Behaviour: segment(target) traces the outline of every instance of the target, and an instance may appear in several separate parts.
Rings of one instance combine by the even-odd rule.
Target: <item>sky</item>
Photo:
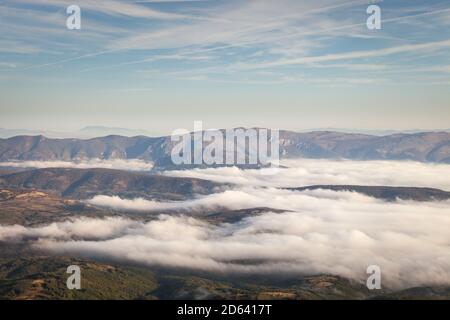
[[[322,128],[344,128],[377,130],[450,129],[450,4],[448,0],[417,1],[412,0],[359,1],[243,0],[177,0],[131,1],[109,0],[0,0],[0,116],[0,128],[69,131],[96,125],[145,130],[153,134],[167,134],[178,128],[193,129],[194,120],[201,120],[206,128],[225,128],[241,126],[256,126],[295,130]],[[368,4],[377,4],[381,9],[381,30],[369,30],[366,24]],[[81,9],[81,30],[69,30],[66,26],[68,5],[78,5]]]

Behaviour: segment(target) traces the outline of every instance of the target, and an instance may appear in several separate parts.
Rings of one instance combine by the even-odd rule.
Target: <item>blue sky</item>
[[[0,0],[0,113],[0,127],[11,128],[57,130],[75,130],[87,125],[101,125],[144,129],[157,134],[170,132],[176,128],[192,128],[193,120],[203,120],[206,127],[261,126],[297,130],[328,127],[362,129],[450,129],[450,4],[448,0],[424,1],[395,0],[375,1],[305,1],[298,0],[256,1],[192,1],[16,0]],[[82,30],[67,30],[65,9],[72,4],[80,6],[82,14]],[[382,30],[369,30],[366,26],[367,8],[370,3],[379,4],[382,14]]]

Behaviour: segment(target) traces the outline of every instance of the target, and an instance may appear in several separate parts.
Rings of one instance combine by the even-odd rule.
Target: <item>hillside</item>
[[[450,295],[450,287],[419,287],[399,291],[383,290],[370,291],[361,283],[333,275],[301,276],[285,278],[269,277],[265,278],[221,276],[191,272],[181,272],[177,270],[125,265],[118,263],[82,260],[75,258],[51,256],[36,256],[22,252],[20,258],[15,258],[9,255],[0,256],[0,299],[24,300],[75,299],[99,300],[110,299],[138,300],[157,299],[184,299],[191,300],[220,299],[285,300],[356,299],[448,299]],[[81,290],[67,290],[66,283],[68,275],[66,271],[68,265],[79,265],[82,271]]]
[[[286,157],[327,158],[327,159],[342,158],[358,160],[412,160],[426,162],[433,162],[450,163],[450,133],[444,132],[435,132],[408,134],[396,134],[384,136],[377,136],[358,134],[350,134],[334,132],[319,132],[303,133],[284,132],[280,135],[281,153]]]
[[[82,261],[73,258],[61,257],[35,257],[31,256],[14,259],[0,257],[0,299],[25,300],[37,300],[60,299],[68,300],[75,299],[123,299],[127,300],[136,299],[156,299],[150,293],[157,288],[157,282],[152,271],[143,268],[123,267],[103,263]],[[66,272],[68,265],[78,265],[82,270],[82,290],[67,290],[66,281],[68,276]]]
[[[446,200],[450,199],[450,192],[444,191],[438,189],[432,188],[408,187],[373,186],[338,185],[316,185],[314,186],[308,186],[296,188],[286,188],[289,190],[301,191],[310,190],[316,190],[320,189],[338,191],[347,191],[360,193],[379,199],[390,201],[394,201],[398,199],[405,200],[423,201]]]
[[[117,210],[100,207],[87,203],[82,200],[62,198],[56,195],[38,191],[6,189],[0,189],[0,225],[20,225],[32,227],[50,223],[63,221],[71,218],[82,217],[102,218],[109,216],[119,216],[144,221],[148,221],[154,219],[160,214],[172,214],[179,215],[179,211],[175,210],[160,210],[156,213],[151,211],[147,212],[143,211],[139,212],[123,210]],[[189,215],[209,222],[214,224],[225,223],[235,223],[247,217],[262,214],[268,212],[276,212],[280,213],[285,211],[269,208],[256,208],[237,210],[232,210],[224,208],[224,209],[210,211],[206,209],[202,210],[190,210]]]
[[[131,172],[107,169],[76,169],[51,168],[47,169],[42,169],[32,170],[0,176],[0,187],[4,188],[23,189],[35,189],[50,192],[66,197],[81,199],[87,199],[99,194],[104,195],[117,195],[126,198],[132,198],[139,197],[148,198],[183,199],[194,194],[209,194],[219,185],[213,182],[191,178],[179,178],[156,175],[152,175],[145,173]]]
[[[118,215],[118,213],[108,209],[95,207],[78,200],[62,198],[56,195],[46,193],[41,191],[27,190],[20,190],[0,189],[0,225],[12,225],[35,226],[65,220],[69,218],[80,217],[79,216],[100,218],[113,215]]]

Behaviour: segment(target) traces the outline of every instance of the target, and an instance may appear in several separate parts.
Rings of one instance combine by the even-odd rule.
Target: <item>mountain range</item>
[[[383,136],[326,131],[318,132],[301,133],[289,131],[280,131],[280,155],[281,159],[298,158],[329,159],[373,160],[408,160],[424,162],[450,163],[450,132],[429,132],[406,134],[395,134]],[[172,167],[171,152],[174,145],[170,136],[156,137],[138,136],[130,137],[111,135],[90,139],[53,139],[42,136],[18,136],[7,139],[0,139],[0,161],[22,161],[26,160],[47,161],[79,161],[91,159],[139,159],[154,163],[156,170],[170,169]]]
[[[101,137],[111,135],[119,135],[129,137],[141,135],[148,136],[152,136],[156,133],[150,130],[102,126],[95,125],[84,127],[78,130],[67,131],[63,131],[28,129],[0,128],[0,137],[5,139],[21,135],[30,135],[32,136],[43,135],[49,138],[61,139],[62,138],[68,138],[89,139],[97,137]],[[312,132],[329,131],[345,133],[353,133],[380,136],[405,133],[410,134],[425,132],[450,132],[450,129],[435,129],[431,130],[417,129],[400,130],[376,129],[361,129],[341,128],[326,127],[322,128],[317,128],[306,130],[296,130],[299,132]],[[163,135],[162,133],[158,135]]]

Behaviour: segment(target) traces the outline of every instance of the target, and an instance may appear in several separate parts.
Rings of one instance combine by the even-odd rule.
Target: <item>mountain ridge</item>
[[[91,198],[96,195],[116,195],[125,198],[141,198],[182,200],[194,194],[209,194],[213,192],[215,188],[223,185],[209,181],[193,178],[178,178],[159,175],[153,175],[142,172],[133,172],[110,169],[85,169],[63,168],[47,168],[41,169],[31,170],[8,174],[0,176],[0,188],[6,188],[39,190],[56,194],[63,197],[74,197],[80,199],[86,199]]]
[[[450,192],[435,188],[423,187],[412,187],[390,186],[342,185],[312,185],[310,186],[292,188],[285,188],[286,190],[297,191],[306,191],[323,190],[340,191],[357,192],[377,199],[381,199],[387,201],[395,201],[398,199],[403,200],[426,201],[444,201],[450,199]]]
[[[281,130],[280,135],[280,159],[299,158],[325,159],[374,160],[409,160],[423,162],[450,163],[450,132],[399,133],[383,136],[378,136],[355,133],[345,133],[330,131],[319,131],[303,133]],[[93,159],[138,159],[155,163],[156,169],[164,169],[173,166],[171,159],[171,150],[175,144],[169,136],[154,137],[140,136],[129,137],[117,135],[110,135],[102,137],[86,139],[67,138],[61,139],[54,139],[40,135],[36,136],[17,136],[6,139],[0,139],[0,161],[79,161]]]

